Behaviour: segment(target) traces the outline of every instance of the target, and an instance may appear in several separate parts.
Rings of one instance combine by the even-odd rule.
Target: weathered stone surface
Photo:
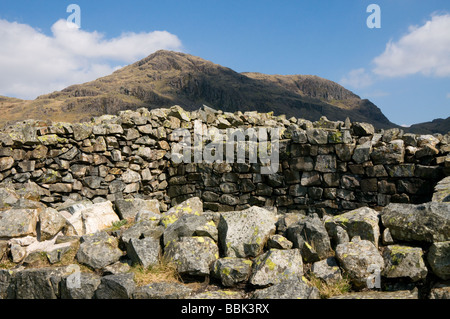
[[[0,188],[0,210],[2,210],[10,208],[16,203],[19,201],[19,197],[16,192],[10,189],[1,187],[3,188]]]
[[[134,238],[130,239],[130,240],[126,246],[127,248],[127,254],[133,262],[141,265],[145,268],[152,266],[157,265],[159,261],[159,255],[161,251],[161,247],[158,239],[153,238],[152,237],[140,239]]]
[[[118,216],[113,209],[111,201],[106,201],[100,203],[94,204],[87,207],[80,212],[83,223],[84,234],[96,233],[112,226],[113,223],[120,221]]]
[[[323,223],[315,213],[313,216],[301,217],[299,221],[287,228],[286,237],[292,242],[294,248],[299,248],[304,261],[309,263],[324,259],[333,255],[329,236]]]
[[[263,286],[280,283],[287,280],[301,280],[303,273],[303,266],[302,257],[299,249],[282,250],[274,249],[270,249],[269,251],[259,256],[254,260],[252,274],[249,281],[252,285]]]
[[[59,283],[63,277],[71,273],[70,267],[62,267],[54,268],[46,267],[48,268],[32,269],[26,269],[15,273],[12,285],[14,286],[15,296],[16,299],[57,299],[60,293],[59,288]]]
[[[135,288],[133,295],[133,299],[184,299],[189,297],[192,292],[192,289],[180,283],[170,282],[158,282]]]
[[[185,274],[195,276],[207,276],[210,272],[210,267],[215,260],[219,258],[219,251],[215,242],[210,237],[184,237],[170,242],[165,248],[164,257],[166,260],[175,264],[178,272],[181,274]]]
[[[140,220],[127,229],[122,232],[120,237],[122,241],[126,244],[133,238],[138,239],[146,238],[150,238],[159,239],[162,235],[164,231],[164,227],[160,225],[151,220]]]
[[[274,234],[276,235],[271,236],[268,241],[267,244],[267,248],[270,249],[274,248],[275,249],[290,249],[293,247],[293,243],[283,236],[278,234]]]
[[[68,276],[62,278],[60,286],[61,292],[61,299],[74,299],[81,300],[94,299],[95,293],[101,282],[101,278],[98,274],[80,272],[79,275],[79,281],[76,285],[70,280]]]
[[[381,272],[384,268],[384,260],[378,250],[372,242],[366,240],[362,240],[358,237],[353,237],[352,242],[341,244],[336,247],[336,257],[339,263],[351,280],[354,287],[358,289],[367,287],[367,281],[372,272],[371,268],[376,268]]]
[[[101,278],[101,282],[98,288],[95,292],[95,299],[131,299],[134,292],[136,288],[136,285],[133,279],[135,274],[131,273],[125,273],[127,274],[108,275]]]
[[[435,274],[439,277],[444,280],[450,280],[450,240],[445,242],[441,242],[435,243],[430,247],[427,258],[430,265],[432,269],[434,274]]]
[[[354,122],[356,123],[352,123],[352,129],[354,134],[358,136],[369,136],[374,134],[376,132],[372,124],[366,123]]]
[[[39,215],[39,220],[40,224],[39,231],[40,240],[47,240],[53,238],[57,234],[65,227],[67,222],[65,218],[57,210],[50,208],[45,209],[47,210],[42,211]]]
[[[405,154],[404,144],[403,140],[394,140],[386,144],[379,145],[374,146],[373,150],[370,156],[374,164],[398,164],[403,163]]]
[[[437,283],[431,288],[430,292],[429,299],[450,299],[450,282],[448,281],[446,282]]]
[[[394,240],[407,241],[437,242],[450,240],[450,203],[445,203],[431,202],[419,205],[405,204],[390,204],[384,208],[381,214],[382,223],[385,227],[390,229],[391,234]]]
[[[118,243],[117,239],[109,235],[105,232],[99,232],[94,234],[84,235],[82,238],[82,242],[77,253],[76,257],[79,262],[87,265],[95,269],[100,269],[118,261],[121,256],[123,255],[122,251],[118,248]]]
[[[36,226],[38,218],[38,209],[11,209],[1,212],[0,213],[0,238],[8,238],[21,237],[29,235],[36,235]]]
[[[115,205],[117,212],[121,219],[134,219],[139,212],[143,211],[147,211],[155,213],[160,215],[160,205],[158,200],[146,200],[135,198],[132,199],[116,200]]]
[[[204,237],[209,237],[218,242],[218,231],[213,221],[209,220],[206,216],[200,216],[187,214],[182,216],[172,224],[167,227],[164,232],[163,237],[164,241],[164,245],[167,245],[170,241],[178,239],[182,237],[191,237],[195,236]]]
[[[362,239],[368,240],[374,243],[377,248],[380,234],[378,212],[367,207],[363,207],[340,215],[332,217],[325,222],[325,226],[329,234],[337,234],[336,226],[340,226],[348,233],[350,240],[357,235]]]
[[[161,224],[166,228],[171,224],[175,222],[179,217],[185,214],[201,215],[203,212],[203,204],[200,198],[196,197],[193,197],[171,208],[166,212],[162,214],[161,220]]]
[[[450,202],[450,175],[439,182],[438,183],[435,187],[434,192],[432,199],[433,202]]]
[[[225,257],[217,260],[214,262],[212,270],[213,276],[219,279],[224,286],[228,287],[232,287],[242,282],[245,282],[249,277],[251,273],[252,267],[252,261],[242,258]]]
[[[315,170],[324,173],[329,173],[336,172],[337,167],[336,158],[334,155],[318,155],[316,159]]]
[[[425,279],[428,272],[423,260],[423,252],[421,248],[398,245],[389,245],[384,250],[383,257],[385,261],[385,268],[382,273],[382,275],[388,278],[403,278],[401,277],[409,278],[413,281],[417,281]]]
[[[342,279],[342,276],[340,268],[335,258],[330,256],[329,258],[313,263],[312,268],[311,266],[311,271],[316,277],[321,279],[327,283],[331,285]]]
[[[11,168],[14,164],[14,159],[11,157],[1,157],[0,160],[0,172],[6,171],[7,170]]]
[[[304,282],[300,279],[296,279],[294,280],[289,280],[279,283],[267,288],[257,290],[252,294],[252,299],[320,299],[320,295],[318,289],[310,286]]]
[[[218,226],[219,234],[219,241],[226,257],[254,257],[261,253],[263,248],[270,236],[274,234],[276,230],[275,224],[277,220],[275,214],[263,208],[254,206],[248,209],[241,211],[221,213],[220,221]]]
[[[361,145],[357,145],[353,153],[352,158],[356,163],[362,163],[368,161],[370,158],[370,154],[372,150],[372,146],[370,141]]]

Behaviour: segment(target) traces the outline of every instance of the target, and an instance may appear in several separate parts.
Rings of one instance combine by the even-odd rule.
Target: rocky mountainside
[[[417,134],[429,134],[438,133],[445,134],[449,132],[450,132],[450,117],[446,118],[448,119],[436,119],[430,122],[426,122],[413,125],[409,128],[406,129],[406,131]]]
[[[336,83],[316,76],[292,75],[287,76],[252,73],[240,73],[197,57],[187,54],[161,50],[140,61],[119,70],[110,75],[88,83],[71,86],[61,91],[41,96],[31,102],[5,98],[0,99],[0,110],[3,116],[0,120],[0,125],[10,121],[15,121],[29,118],[71,122],[85,120],[104,114],[117,114],[118,111],[128,109],[169,107],[177,104],[188,110],[197,109],[204,104],[225,111],[246,111],[273,112],[277,115],[284,114],[288,117],[294,116],[310,120],[318,120],[322,115],[331,120],[344,120],[347,116],[353,121],[372,123],[376,128],[388,128],[397,126],[388,120],[376,106],[368,100],[364,100]]]

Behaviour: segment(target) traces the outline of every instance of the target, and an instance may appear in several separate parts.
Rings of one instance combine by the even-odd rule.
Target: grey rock
[[[366,240],[362,240],[358,237],[354,237],[351,242],[338,245],[336,248],[336,257],[339,263],[352,282],[355,288],[359,289],[363,288],[367,288],[367,280],[373,272],[371,269],[375,267],[382,271],[384,268],[384,260],[378,250],[372,242]]]
[[[293,248],[299,248],[304,261],[309,263],[312,262],[327,258],[333,255],[329,236],[323,223],[315,213],[314,215],[302,217],[298,222],[287,228],[286,237],[294,244]]]
[[[185,214],[190,214],[199,215],[203,214],[203,204],[200,198],[196,197],[193,197],[171,208],[166,212],[162,214],[161,221],[160,223],[166,228],[180,217]]]
[[[252,274],[249,281],[252,285],[263,286],[280,283],[287,280],[292,280],[301,279],[303,275],[303,266],[302,257],[299,249],[282,250],[274,249],[270,249],[269,251],[259,256],[254,260]]]
[[[159,256],[161,251],[161,247],[158,239],[155,239],[150,237],[141,239],[134,238],[130,239],[130,240],[126,246],[127,248],[127,254],[135,264],[136,263],[142,265],[146,269],[151,266],[157,265],[159,261]]]
[[[384,226],[389,229],[394,240],[405,241],[437,242],[450,240],[450,203],[429,202],[424,204],[415,205],[411,204],[390,204],[384,208],[381,214],[381,219]]]
[[[293,243],[283,236],[278,234],[274,234],[276,235],[271,236],[268,241],[266,246],[267,246],[268,249],[273,249],[271,248],[278,249],[290,249],[293,247]]]
[[[384,248],[383,257],[385,261],[385,268],[382,273],[383,276],[389,278],[409,278],[413,281],[425,280],[428,272],[423,260],[423,252],[421,248],[398,245],[391,245]]]
[[[164,232],[163,237],[164,241],[164,245],[167,245],[170,241],[178,239],[182,237],[190,237],[194,236],[205,237],[209,237],[218,242],[218,231],[213,221],[209,220],[206,216],[200,216],[187,214],[182,216],[172,224],[168,226]]]
[[[448,176],[437,183],[435,187],[433,196],[432,201],[435,202],[450,202],[450,176]]]
[[[219,233],[219,241],[226,257],[254,257],[261,253],[265,244],[271,235],[275,234],[276,228],[275,224],[277,220],[275,214],[263,208],[254,206],[245,210],[221,213],[218,229]]]
[[[224,257],[226,258],[217,259],[214,263],[212,269],[212,273],[215,278],[219,279],[224,286],[228,287],[232,287],[242,282],[245,282],[249,277],[251,273],[252,267],[252,261],[242,258]]]
[[[380,236],[378,212],[368,207],[361,207],[361,208],[342,214],[332,217],[325,222],[325,226],[329,234],[335,234],[337,231],[335,226],[340,226],[348,233],[350,240],[355,236],[359,236],[361,239],[370,240],[378,247],[378,241]]]
[[[154,222],[156,221],[146,220],[140,220],[127,229],[123,231],[120,237],[122,241],[126,244],[132,239],[136,239],[149,238],[159,239],[162,235],[164,231],[164,227]]]
[[[432,269],[434,274],[435,274],[439,277],[444,280],[450,280],[450,240],[445,242],[441,242],[435,243],[430,247],[427,258],[430,265]]]
[[[352,129],[354,134],[358,136],[369,136],[374,134],[375,132],[375,130],[372,124],[366,123],[355,122],[353,123],[352,124]]]
[[[160,214],[160,206],[158,200],[145,200],[137,198],[132,199],[116,200],[115,205],[117,212],[121,219],[134,219],[139,212],[146,211],[152,212],[156,214]]]
[[[446,281],[448,282],[443,282],[437,283],[431,288],[430,292],[429,299],[450,299],[450,282]]]
[[[72,299],[83,300],[94,299],[95,293],[101,282],[101,278],[99,275],[91,273],[85,273],[81,272],[79,275],[79,286],[72,284],[68,276],[62,278],[60,285],[61,293],[61,299]]]
[[[370,158],[370,154],[372,150],[372,146],[370,141],[361,145],[357,145],[352,156],[352,159],[357,163],[362,163],[368,161]]]
[[[98,288],[95,292],[95,297],[98,299],[131,299],[136,287],[134,280],[134,273],[126,273],[124,274],[108,275],[101,278],[101,282]]]
[[[181,238],[170,242],[165,248],[164,257],[167,261],[172,263],[176,266],[178,273],[194,276],[205,276],[209,275],[211,266],[214,261],[219,258],[219,251],[215,242],[210,237],[183,237]]]
[[[192,292],[192,289],[180,283],[172,282],[156,282],[143,286],[137,287],[133,294],[133,299],[184,299],[189,297]]]
[[[65,227],[67,222],[65,218],[56,210],[52,208],[47,208],[46,210],[42,211],[39,215],[40,228],[39,229],[40,233],[39,234],[40,240],[48,240],[52,238],[57,234]]]
[[[330,256],[329,258],[313,263],[312,268],[311,266],[311,271],[316,277],[321,279],[330,285],[337,282],[342,279],[342,276],[340,268],[335,258]]]
[[[36,235],[36,226],[38,218],[38,209],[11,209],[1,212],[0,213],[0,238],[8,238],[21,237],[29,235]]]
[[[404,144],[403,140],[393,140],[387,144],[383,144],[380,146],[374,146],[373,150],[371,154],[371,159],[375,165],[380,164],[399,164],[404,162],[405,151]]]
[[[318,289],[310,286],[301,280],[297,279],[295,280],[287,280],[267,288],[257,290],[252,294],[252,299],[320,299],[320,295]]]
[[[95,269],[100,269],[118,261],[123,254],[123,253],[118,247],[118,243],[117,239],[109,235],[105,232],[101,232],[93,234],[82,236],[82,242],[77,253],[76,257],[79,262],[87,265]]]
[[[56,268],[48,267],[47,268],[31,269],[26,269],[15,273],[12,285],[14,285],[15,297],[17,299],[56,299],[60,296],[59,284],[63,277],[71,273],[70,267],[60,267]]]

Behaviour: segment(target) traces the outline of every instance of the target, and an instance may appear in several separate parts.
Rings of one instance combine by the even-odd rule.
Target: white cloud
[[[450,99],[450,93],[447,93],[446,98],[449,99]]]
[[[387,45],[384,53],[374,59],[375,67],[373,72],[379,75],[389,77],[396,77],[417,74],[422,74],[427,76],[446,77],[450,76],[450,13],[443,15],[435,15],[421,27],[415,26],[409,28],[409,33],[396,42],[390,41]]]
[[[88,32],[76,28],[65,20],[59,20],[51,28],[52,36],[48,36],[28,25],[0,19],[0,95],[31,99],[39,95],[62,89],[72,84],[86,82],[111,73],[120,66],[134,62],[145,57],[159,49],[180,50],[183,46],[177,36],[165,31],[157,31],[145,33],[125,33],[118,37],[106,40],[103,34],[96,32]]]
[[[373,76],[367,72],[364,68],[358,68],[360,69],[355,69],[350,71],[347,75],[342,78],[339,83],[345,87],[351,87],[357,89],[359,89],[367,87],[373,84]]]

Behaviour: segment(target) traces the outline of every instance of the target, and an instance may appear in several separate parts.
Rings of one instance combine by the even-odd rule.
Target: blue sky
[[[446,0],[415,0],[275,1],[261,0],[257,1],[171,0],[160,1],[48,0],[0,1],[0,95],[30,98],[64,88],[70,84],[86,82],[110,73],[114,70],[144,57],[159,49],[170,49],[195,55],[241,72],[251,71],[272,74],[313,74],[338,82],[362,97],[375,103],[392,122],[407,125],[450,116],[450,2]],[[66,12],[67,5],[74,3],[81,7],[81,28],[68,30],[66,21],[70,14]],[[365,22],[370,14],[365,11],[369,4],[377,4],[381,9],[381,29],[370,29]]]

